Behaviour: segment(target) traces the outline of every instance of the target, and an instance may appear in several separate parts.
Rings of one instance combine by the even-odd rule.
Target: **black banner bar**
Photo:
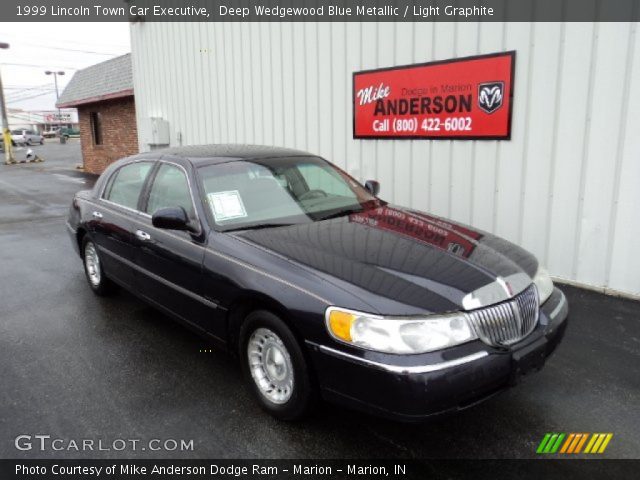
[[[284,479],[402,479],[477,479],[481,478],[531,480],[573,479],[582,478],[591,480],[604,479],[623,480],[637,478],[640,460],[562,460],[558,459],[502,460],[376,460],[262,460],[258,459],[162,460],[120,460],[0,460],[0,478],[4,480],[17,479],[64,480],[92,479],[109,480],[134,479],[148,480],[173,479],[259,479],[271,478]]]
[[[463,22],[530,21],[610,22],[639,21],[639,0],[386,0],[278,0],[93,0],[3,0],[0,12],[0,22],[76,21],[81,22],[129,21],[136,22],[171,21],[276,22],[282,21],[311,22],[418,22],[457,21]]]

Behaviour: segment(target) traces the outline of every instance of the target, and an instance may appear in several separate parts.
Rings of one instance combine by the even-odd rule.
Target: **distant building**
[[[8,108],[7,110],[10,129],[31,129],[39,131],[41,133],[52,128],[63,127],[69,127],[73,128],[78,126],[78,115],[76,109],[67,109],[61,110],[59,115],[57,111],[41,111],[25,110],[13,108]]]
[[[60,97],[56,106],[60,108],[75,107],[78,111],[83,162],[85,170],[92,173],[101,173],[111,162],[138,152],[138,139],[135,110],[131,60],[130,53],[122,56],[100,63],[76,72]]]

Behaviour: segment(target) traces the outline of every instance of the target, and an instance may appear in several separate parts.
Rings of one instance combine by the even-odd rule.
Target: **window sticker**
[[[237,218],[248,217],[240,195],[237,190],[232,190],[228,191],[210,193],[207,195],[216,222],[221,222]]]

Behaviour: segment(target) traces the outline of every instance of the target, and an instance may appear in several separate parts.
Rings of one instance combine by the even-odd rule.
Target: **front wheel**
[[[246,318],[241,330],[240,355],[245,376],[254,394],[262,408],[275,417],[284,420],[297,420],[309,412],[314,399],[314,395],[309,367],[298,342],[292,332],[280,318],[268,311],[255,311]]]
[[[83,260],[85,273],[90,287],[94,293],[100,296],[105,296],[112,293],[116,287],[106,275],[105,275],[97,248],[93,241],[85,236],[83,243]]]

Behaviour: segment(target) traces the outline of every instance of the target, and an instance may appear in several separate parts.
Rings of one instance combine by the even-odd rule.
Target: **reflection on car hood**
[[[278,228],[242,232],[237,235],[299,263],[350,283],[367,293],[363,300],[379,307],[387,300],[431,312],[471,309],[505,300],[520,292],[530,284],[537,268],[536,258],[521,248],[496,236],[431,215],[391,206],[386,206],[330,220]]]

